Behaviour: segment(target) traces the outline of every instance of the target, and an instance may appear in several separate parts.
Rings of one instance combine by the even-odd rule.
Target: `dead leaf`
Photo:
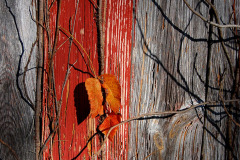
[[[119,113],[119,111],[121,103],[121,89],[120,85],[118,81],[114,75],[106,74],[104,74],[98,77],[103,81],[103,82],[102,86],[105,90],[107,94],[106,99],[107,102],[112,110],[115,114]]]
[[[93,118],[97,116],[98,115],[102,115],[103,113],[103,107],[102,102],[103,104],[103,98],[101,88],[101,84],[99,80],[95,78],[88,78],[85,82],[85,86],[87,91],[88,97],[90,104],[90,114]]]
[[[120,114],[116,114],[112,112],[113,113],[110,113],[99,127],[99,130],[106,136],[108,133],[111,127],[112,127],[120,123],[121,119],[120,121],[121,116]],[[112,141],[118,129],[118,127],[114,128],[111,132],[108,137],[110,141]]]

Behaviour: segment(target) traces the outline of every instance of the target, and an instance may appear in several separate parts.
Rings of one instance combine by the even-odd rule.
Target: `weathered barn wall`
[[[1,0],[0,3],[0,73],[0,149],[0,159],[4,160],[21,159],[34,159],[34,143],[34,113],[32,108],[34,103],[35,96],[36,66],[36,51],[35,53],[36,46],[32,47],[36,39],[36,25],[31,19],[29,9],[35,15],[35,9],[31,6],[33,5],[31,0],[20,1],[16,0]]]
[[[122,120],[132,117],[152,112],[173,111],[190,107],[191,105],[209,101],[221,100],[221,92],[224,99],[230,99],[239,98],[238,94],[233,94],[234,83],[237,76],[231,74],[230,66],[224,53],[220,42],[217,29],[213,27],[212,41],[209,41],[210,27],[188,9],[183,0],[165,1],[120,1],[102,1],[103,5],[100,10],[105,18],[100,22],[104,24],[105,73],[110,73],[115,75],[119,78],[122,89]],[[89,111],[89,107],[84,84],[85,79],[90,77],[83,51],[76,42],[70,47],[71,42],[64,29],[70,32],[75,24],[73,35],[90,54],[94,67],[98,71],[99,63],[97,23],[97,1],[62,1],[61,15],[59,25],[62,29],[59,34],[59,40],[57,44],[57,51],[54,58],[54,67],[56,96],[48,85],[48,73],[45,72],[44,99],[42,118],[42,145],[53,132],[52,129],[57,129],[60,134],[55,134],[52,140],[47,143],[46,148],[42,149],[44,158],[59,158],[60,154],[63,159],[77,158],[75,159],[90,158],[100,148],[99,138],[94,137],[91,143],[87,143],[89,138],[94,134],[98,122],[87,118]],[[121,126],[113,143],[108,142],[100,158],[104,159],[201,159],[227,159],[239,159],[239,128],[230,121],[222,105],[216,106],[208,106],[208,110],[204,110],[201,105],[198,109],[188,111],[183,114],[163,117],[155,116],[130,123],[129,134],[127,124]],[[2,0],[0,4],[1,18],[0,23],[0,147],[0,159],[34,159],[34,129],[32,104],[35,100],[36,72],[36,55],[34,43],[36,39],[36,24],[31,20],[29,7],[34,16],[35,10],[31,1]],[[238,58],[239,48],[233,36],[235,29],[223,28],[223,39],[229,53],[231,66],[235,69]],[[227,23],[234,23],[233,4],[232,0],[214,1],[222,24]],[[54,44],[54,39],[56,26],[57,0],[44,5],[49,6],[50,19],[50,39],[45,39],[45,52],[49,54],[48,47]],[[206,18],[210,19],[209,7],[206,2],[198,0],[189,1],[190,5]],[[47,103],[55,99],[60,100],[63,96],[59,126],[54,126],[56,119],[54,102]],[[71,72],[63,89],[68,64],[71,68]],[[239,17],[240,4],[237,0],[234,6],[236,10],[236,17]],[[45,54],[45,66],[46,72],[49,64],[48,54]],[[133,38],[133,44],[132,55],[130,55],[131,38]],[[131,102],[128,111],[129,94],[131,90]],[[132,76],[130,89],[130,69]],[[232,114],[235,120],[238,114]],[[70,54],[69,64],[67,58]],[[233,102],[233,107],[238,106]],[[133,7],[133,19],[131,14]],[[239,19],[235,23],[240,24]],[[131,26],[135,26],[133,32]]]
[[[137,1],[134,14],[135,18],[134,43],[132,54],[132,69],[131,92],[130,117],[134,117],[143,114],[152,112],[173,111],[190,107],[192,104],[196,104],[208,101],[214,101],[221,100],[220,93],[222,93],[223,99],[232,99],[237,98],[230,92],[233,88],[235,76],[231,78],[230,66],[225,55],[219,40],[218,30],[213,26],[212,42],[208,41],[209,37],[209,25],[205,23],[188,9],[183,0],[172,0],[168,1],[158,0],[150,0],[148,1]],[[229,126],[229,119],[224,110],[223,106],[218,105],[214,107],[209,106],[209,109],[205,112],[202,106],[195,110],[191,110],[183,114],[166,117],[153,116],[149,119],[139,121],[131,122],[129,144],[129,159],[201,159],[226,159],[230,157],[239,158],[239,128],[231,122]],[[223,38],[230,58],[230,62],[233,68],[236,68],[236,59],[238,56],[238,45],[235,40],[227,39],[234,36],[234,29],[223,28]],[[234,23],[232,6],[234,1],[228,0],[224,1],[214,1],[222,24]],[[198,0],[188,1],[189,5],[206,18],[210,19],[209,8],[206,2]],[[239,17],[240,5],[238,1],[235,2],[236,16]],[[238,17],[237,24],[240,24]],[[229,141],[234,139],[234,143]],[[231,127],[230,133],[228,127]]]

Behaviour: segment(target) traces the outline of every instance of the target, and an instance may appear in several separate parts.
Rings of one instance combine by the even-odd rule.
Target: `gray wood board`
[[[134,42],[132,53],[132,69],[131,92],[130,117],[152,112],[172,111],[187,108],[194,104],[205,102],[205,86],[208,49],[208,40],[209,26],[189,10],[182,0],[145,0],[136,2],[135,14]],[[201,153],[201,148],[203,148],[204,155],[203,159],[225,159],[228,148],[226,147],[227,117],[222,106],[209,107],[210,109],[205,127],[203,125],[204,115],[203,107],[188,112],[181,115],[176,115],[168,117],[153,117],[143,120],[130,123],[129,133],[130,137],[129,155],[129,159],[200,159]],[[218,38],[217,28],[213,28],[213,39],[212,52],[209,79],[208,101],[214,101],[219,100],[219,89],[222,87],[224,99],[230,99],[231,95],[229,91],[232,90],[233,80],[230,76],[230,68]],[[234,23],[231,17],[232,9],[232,1],[227,0],[225,1],[215,1],[215,5],[218,11],[222,23]],[[238,48],[235,40],[225,41],[230,58],[232,66],[236,68],[236,58],[238,54]],[[203,1],[197,0],[187,2],[198,12],[205,17],[209,19],[209,8]],[[232,125],[234,132],[232,132],[235,139],[232,150],[234,157],[239,159],[239,128]],[[224,39],[234,36],[229,28],[223,30]],[[236,0],[237,17],[239,17],[240,5]],[[223,73],[222,82],[217,78]],[[203,126],[207,134],[203,137]],[[204,142],[202,147],[202,136]]]
[[[34,16],[36,12],[35,9],[32,5],[32,0],[26,0],[22,1],[14,0],[1,0],[0,3],[0,72],[0,139],[10,146],[11,148],[16,154],[19,159],[34,159],[35,155],[34,130],[34,113],[28,103],[30,102],[26,95],[28,94],[29,98],[35,104],[36,72],[36,44],[33,48],[28,66],[27,66],[25,82],[26,86],[26,91],[24,88],[23,78],[24,74],[24,69],[27,64],[33,44],[36,39],[36,24],[31,20],[29,8],[33,13]],[[10,160],[15,159],[12,152],[7,146],[0,142],[0,159],[5,160]]]

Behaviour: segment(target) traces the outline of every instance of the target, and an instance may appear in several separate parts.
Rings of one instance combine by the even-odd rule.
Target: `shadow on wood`
[[[83,83],[80,83],[75,87],[74,92],[74,106],[76,107],[76,111],[78,124],[79,124],[85,120],[88,116],[90,112],[90,104],[89,104],[87,92],[85,86],[85,82],[81,82]]]

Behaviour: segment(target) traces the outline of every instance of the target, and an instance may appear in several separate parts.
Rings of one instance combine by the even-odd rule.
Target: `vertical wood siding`
[[[127,120],[129,117],[130,83],[131,67],[131,57],[132,35],[132,18],[133,20],[132,14],[133,2],[132,0],[126,1],[128,0],[115,1],[117,0],[108,0],[107,3],[106,14],[105,47],[105,73],[115,74],[119,80],[121,87],[121,107],[120,112],[122,116],[121,121]],[[106,155],[105,159],[128,159],[128,124],[125,124],[119,127],[118,133],[115,137],[114,143],[107,141]]]
[[[89,118],[90,108],[84,82],[92,73],[89,69],[89,60],[79,45],[75,41],[71,46],[71,50],[69,51],[70,42],[68,36],[65,32],[60,31],[57,46],[58,48],[53,60],[56,91],[57,100],[59,101],[63,96],[59,124],[60,138],[57,133],[48,144],[48,148],[44,153],[44,159],[50,158],[57,159],[59,158],[59,151],[60,149],[62,159],[71,159],[75,157],[78,159],[89,159],[92,153],[90,152],[96,152],[99,147],[99,137],[96,135],[88,146],[87,143],[88,139],[92,137],[96,130],[98,122]],[[80,1],[66,0],[61,2],[59,26],[69,32],[74,26],[74,30],[72,34],[82,45],[89,55],[93,63],[95,71],[98,72],[97,34],[96,22],[94,20],[95,13],[93,5],[88,1]],[[54,114],[50,119],[48,114],[54,112],[54,103],[52,103],[47,94],[48,85],[44,87],[45,92],[44,96],[46,100],[50,101],[50,103],[45,103],[44,107],[43,122],[43,142],[48,138],[51,133],[51,120],[55,119]],[[51,39],[53,41],[56,27],[57,3],[53,3],[52,9],[50,11],[50,19]],[[70,54],[69,64],[71,68],[69,76],[66,81],[66,84],[62,93],[63,86],[67,72],[68,58]],[[45,64],[46,68],[49,64],[47,53],[45,57],[46,59]],[[45,85],[47,83],[48,76],[46,72],[45,79]],[[60,144],[61,149],[58,148]]]
[[[1,141],[0,146],[0,159],[4,160],[21,159],[34,159],[35,154],[34,153],[34,113],[32,109],[34,103],[35,103],[36,69],[36,45],[33,45],[36,39],[36,24],[31,20],[29,9],[35,16],[35,4],[32,4],[31,0],[20,1],[10,0],[2,0],[0,3],[0,73],[0,137]]]
[[[43,150],[43,159],[75,159],[90,159],[100,148],[103,138],[95,132],[99,122],[98,120],[89,118],[90,110],[84,82],[92,73],[89,67],[89,61],[79,43],[79,41],[89,55],[97,74],[99,70],[99,62],[104,62],[104,72],[116,75],[121,85],[121,107],[122,121],[140,115],[153,112],[174,111],[188,108],[192,105],[208,101],[216,101],[221,100],[220,94],[225,99],[239,98],[239,92],[235,95],[231,92],[234,88],[234,80],[236,76],[231,77],[230,66],[219,40],[217,28],[213,27],[212,44],[208,41],[210,32],[208,23],[206,24],[189,10],[182,0],[172,0],[168,1],[156,0],[143,1],[109,0],[101,0],[101,9],[97,7],[97,1],[83,0],[62,0],[61,5],[59,26],[56,26],[57,1],[46,1],[45,7],[49,9],[49,38],[45,31],[45,50],[42,118],[42,144],[52,135],[46,146]],[[239,159],[239,128],[230,121],[222,105],[216,104],[205,106],[206,110],[202,106],[184,113],[170,116],[152,116],[120,126],[113,142],[107,141],[104,149],[98,159],[196,159],[205,159]],[[34,112],[31,108],[35,100],[36,80],[36,65],[37,57],[34,43],[36,39],[36,25],[30,16],[29,7],[35,18],[35,4],[31,1],[2,0],[0,4],[0,52],[0,159],[34,159]],[[232,37],[238,30],[223,28],[223,38],[229,54],[231,64],[234,69],[239,60],[239,47]],[[234,23],[233,12],[233,0],[215,1],[215,5],[222,23]],[[48,69],[50,62],[48,48],[53,45],[56,27],[61,27],[53,60],[55,89],[49,84],[50,73]],[[206,18],[210,19],[209,6],[201,0],[189,1],[187,2],[198,12]],[[56,133],[52,134],[56,121],[56,107],[61,106],[59,124]],[[103,17],[99,22],[103,29],[99,30],[96,20],[98,8]],[[71,48],[69,36],[65,31],[71,31],[74,26],[73,34],[74,39]],[[240,16],[240,3],[235,0],[236,17]],[[68,64],[71,69],[69,76],[65,81]],[[100,60],[100,49],[104,50],[104,59]],[[99,31],[103,33],[100,47],[99,44]],[[238,115],[230,113],[239,122]],[[233,108],[240,107],[236,103],[232,103]],[[240,24],[238,17],[235,23]],[[227,107],[231,106],[226,102]]]
[[[173,111],[190,107],[193,104],[201,103],[205,101],[212,101],[219,100],[219,88],[224,90],[223,99],[232,99],[230,91],[232,89],[233,81],[230,75],[230,68],[223,51],[220,42],[213,41],[211,53],[212,51],[209,79],[208,99],[206,100],[205,90],[207,63],[209,25],[206,24],[189,10],[182,0],[172,0],[168,1],[157,0],[137,1],[135,16],[134,41],[134,45],[132,53],[132,71],[130,117],[152,112]],[[129,149],[129,159],[200,159],[202,148],[203,159],[225,159],[229,150],[233,154],[234,158],[239,157],[239,129],[231,122],[233,130],[229,136],[234,137],[235,142],[231,144],[233,148],[228,148],[227,125],[228,118],[223,107],[218,105],[214,107],[210,107],[207,113],[206,123],[203,126],[204,116],[204,112],[201,107],[183,114],[176,115],[168,117],[154,117],[144,120],[131,123],[129,135],[129,143],[131,146]],[[232,13],[232,1],[215,1],[215,5],[222,23],[234,23],[230,16]],[[225,42],[230,58],[231,63],[234,68],[236,67],[236,57],[238,57],[238,48],[234,40]],[[187,1],[191,6],[204,17],[209,18],[209,7],[201,1]],[[222,29],[224,40],[234,35],[228,27],[227,29]],[[213,40],[218,40],[218,30],[214,28]],[[218,76],[224,72],[224,76],[221,82],[218,81]],[[236,2],[237,13],[239,16],[239,2]],[[203,137],[203,127],[205,133]],[[237,22],[239,25],[239,18]]]
[[[102,138],[99,134],[95,135],[97,126],[99,125],[99,120],[90,118],[89,117],[90,110],[84,82],[88,78],[93,74],[89,68],[89,62],[82,48],[74,41],[71,47],[70,58],[69,65],[75,64],[71,69],[63,93],[60,121],[59,120],[60,139],[56,133],[47,144],[47,148],[44,151],[43,155],[44,159],[52,158],[59,159],[59,143],[61,146],[61,159],[90,159],[93,154],[97,152],[100,147]],[[122,121],[128,118],[130,80],[131,54],[132,14],[132,1],[102,1],[103,5],[99,9],[106,18],[100,21],[100,25],[104,25],[104,29],[105,37],[104,42],[101,47],[105,47],[104,60],[104,73],[116,75],[120,82],[122,96],[121,107]],[[69,31],[69,26],[74,25],[74,30],[73,35],[82,45],[90,56],[94,66],[96,73],[98,73],[100,60],[98,44],[99,36],[96,20],[97,6],[95,1],[88,1],[66,0],[61,3],[60,21],[59,25],[63,28]],[[60,101],[63,84],[65,80],[65,76],[67,71],[69,48],[70,43],[66,35],[60,30],[57,47],[58,49],[54,57],[54,71],[57,99]],[[108,142],[99,159],[127,159],[128,152],[128,126],[126,125],[120,127],[118,132],[113,142]],[[49,75],[46,71],[44,81],[44,90],[43,121],[42,134],[43,142],[47,140],[52,130],[51,125],[55,118],[54,115],[48,115],[54,112],[54,97],[48,96],[49,90],[48,81]],[[56,26],[57,3],[53,3],[50,13],[50,20],[51,40],[50,44],[53,44],[54,34]],[[47,71],[50,62],[46,53],[45,60],[45,67]],[[74,22],[75,12],[76,14],[76,21]],[[47,36],[45,44],[48,44]],[[45,52],[49,49],[47,45]],[[90,143],[87,143],[90,138]]]

